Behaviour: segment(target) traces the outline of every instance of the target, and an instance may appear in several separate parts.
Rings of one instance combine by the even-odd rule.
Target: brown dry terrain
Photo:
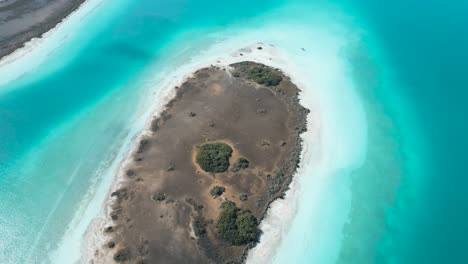
[[[231,65],[228,69],[212,67],[199,70],[180,87],[176,87],[177,95],[167,105],[161,116],[153,121],[150,134],[142,138],[127,168],[124,182],[112,195],[111,224],[103,230],[108,242],[102,246],[102,251],[113,257],[115,261],[123,263],[229,263],[240,263],[244,261],[247,250],[253,246],[255,242],[240,246],[231,245],[218,237],[216,226],[220,204],[226,200],[234,201],[238,207],[249,209],[260,222],[270,203],[276,199],[282,197],[290,182],[298,164],[301,151],[300,133],[305,132],[307,110],[300,106],[297,96],[300,91],[288,78],[280,73],[283,78],[279,85],[267,87],[249,80],[242,70],[254,67],[266,67],[250,62]],[[208,173],[203,171],[195,161],[198,146],[208,142],[224,142],[231,146],[233,153],[230,159],[230,169],[223,173]],[[238,157],[244,157],[250,161],[249,168],[232,173],[232,166]],[[210,194],[211,188],[218,185],[226,187],[225,193],[215,199]],[[240,201],[240,194],[247,194],[248,200]],[[159,194],[159,199],[154,194]]]

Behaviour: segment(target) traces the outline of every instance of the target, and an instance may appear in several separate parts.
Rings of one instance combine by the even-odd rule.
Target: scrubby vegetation
[[[130,258],[130,250],[129,250],[125,248],[123,249],[121,249],[114,254],[114,257],[113,257],[116,262],[124,262],[129,260]]]
[[[198,218],[192,222],[193,227],[195,235],[198,237],[203,236],[205,233],[206,235],[206,225],[205,221],[202,220],[204,219]]]
[[[226,189],[224,187],[220,186],[215,186],[210,190],[210,194],[214,197],[212,198],[216,198],[220,196],[224,193]]]
[[[152,198],[155,201],[164,201],[166,199],[166,195],[164,193],[158,192],[159,193],[155,193]]]
[[[232,77],[244,77],[251,80],[257,82],[255,83],[262,84],[268,86],[275,86],[279,84],[283,78],[281,73],[274,69],[270,67],[250,62],[243,62],[231,65],[234,66],[238,69],[232,73]]]
[[[238,208],[234,202],[230,201],[226,201],[221,204],[221,210],[216,226],[218,234],[220,238],[229,243],[233,245],[244,245],[253,242],[257,241],[260,234],[257,220],[253,214],[249,210]]]
[[[256,66],[258,67],[253,67],[248,69],[246,73],[247,73],[247,78],[251,79],[259,84],[263,84],[267,86],[275,86],[279,84],[282,80],[282,76],[274,70],[268,67],[264,66]]]
[[[237,172],[241,170],[241,169],[245,169],[249,167],[250,162],[246,159],[242,157],[238,158],[232,168],[232,172]]]
[[[265,189],[268,191],[269,195],[272,195],[280,191],[286,178],[284,174],[280,172],[279,172],[274,176],[267,176],[268,180],[268,187]]]
[[[204,205],[196,200],[192,198],[186,198],[185,201],[193,207],[195,211],[200,212],[204,207]]]
[[[229,167],[229,159],[232,154],[232,149],[229,145],[222,143],[212,143],[208,144],[205,144],[198,147],[198,152],[196,157],[196,161],[204,171],[208,172],[219,173],[227,171]]]
[[[248,195],[246,193],[242,193],[241,195],[240,193],[239,200],[242,201],[247,201],[248,199]]]

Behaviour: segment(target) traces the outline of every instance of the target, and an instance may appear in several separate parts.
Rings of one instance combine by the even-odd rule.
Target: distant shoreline
[[[30,2],[19,0],[10,0],[11,4],[7,4],[8,0],[2,3],[3,6],[0,6],[0,15],[4,14],[7,18],[0,25],[0,59],[1,59],[8,55],[25,46],[25,44],[35,38],[41,38],[44,34],[57,26],[61,22],[76,10],[81,7],[87,0],[73,0],[62,3],[58,1],[48,1],[50,2],[39,8],[28,6]],[[39,23],[35,23],[27,18],[34,16],[46,16]],[[17,24],[23,22],[27,28],[15,28]],[[16,16],[7,17],[12,13],[17,13]]]

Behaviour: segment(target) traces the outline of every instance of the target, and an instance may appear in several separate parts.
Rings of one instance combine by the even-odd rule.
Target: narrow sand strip
[[[87,17],[91,15],[103,4],[104,0],[86,0],[80,7],[75,10],[54,27],[45,33],[39,38],[34,38],[24,44],[24,47],[18,49],[0,60],[0,72],[2,72],[2,78],[0,78],[0,86],[5,85],[19,78],[28,72],[33,70],[43,64],[55,50],[62,46],[67,39],[77,30]]]

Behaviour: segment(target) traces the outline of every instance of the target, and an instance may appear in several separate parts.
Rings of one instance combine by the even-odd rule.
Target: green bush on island
[[[250,162],[246,159],[242,157],[238,158],[232,168],[232,172],[237,172],[241,170],[241,169],[245,169],[249,167]]]
[[[226,201],[221,204],[221,210],[216,226],[218,234],[220,238],[229,243],[233,245],[244,245],[253,242],[257,241],[260,234],[257,220],[253,214],[249,210],[243,209],[238,208],[234,202],[230,201]]]
[[[240,193],[239,200],[242,201],[247,201],[248,199],[248,195],[246,193],[242,193],[241,195]]]
[[[257,220],[250,211],[243,209],[241,209],[238,213],[237,219],[236,221],[238,229],[238,238],[241,243],[247,243],[252,242],[257,240],[259,233]]]
[[[277,72],[275,70],[265,66],[255,66],[257,67],[253,67],[246,69],[247,77],[248,78],[260,84],[263,84],[267,86],[275,86],[279,84],[282,80],[282,76]]]
[[[209,143],[198,147],[198,152],[196,157],[196,161],[204,171],[208,172],[219,173],[227,171],[229,167],[229,159],[232,154],[232,148],[228,145],[224,143]]]
[[[238,208],[236,206],[234,202],[230,201],[226,201],[221,204],[221,211],[216,225],[217,231],[220,237],[224,240],[233,244],[237,244],[237,228],[236,224]]]
[[[155,193],[152,198],[155,201],[160,201],[160,202],[165,200],[166,199],[166,195],[164,193],[158,192],[159,193]]]
[[[121,249],[114,254],[114,257],[113,257],[116,262],[124,262],[129,260],[130,258],[130,250],[126,248],[122,248],[124,249]]]
[[[212,198],[216,198],[220,196],[224,193],[226,189],[224,187],[220,186],[215,186],[210,190],[210,194],[214,197]]]

